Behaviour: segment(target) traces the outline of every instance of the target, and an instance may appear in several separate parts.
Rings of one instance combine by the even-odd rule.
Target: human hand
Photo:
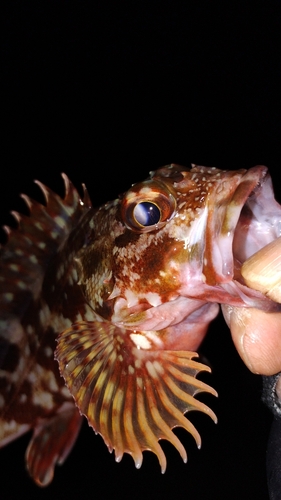
[[[223,306],[223,313],[232,335],[233,341],[237,350],[247,367],[254,373],[258,373],[264,375],[271,375],[281,372],[281,312],[266,312],[252,308],[241,308],[230,306]],[[241,272],[246,284],[250,287],[260,291],[276,302],[281,303],[281,236],[247,260],[242,267]],[[276,388],[278,398],[281,399],[281,377],[279,377]]]

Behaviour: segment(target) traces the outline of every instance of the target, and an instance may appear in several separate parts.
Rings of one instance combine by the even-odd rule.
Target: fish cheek
[[[132,234],[131,239],[129,244],[129,235],[126,235],[127,245],[117,247],[114,264],[114,274],[118,283],[121,283],[125,289],[132,290],[137,294],[141,295],[148,292],[152,293],[156,293],[161,297],[162,301],[167,301],[173,296],[179,285],[179,276],[178,271],[171,261],[175,254],[173,240],[166,235],[159,236],[156,232],[141,235]],[[125,234],[115,242],[119,244],[125,242]],[[155,233],[155,238],[151,237]]]
[[[179,269],[180,265],[186,263],[187,256],[187,252],[184,250],[182,242],[175,242],[166,236],[161,242],[161,245],[156,244],[149,247],[145,253],[142,261],[143,267],[141,272],[142,278],[141,283],[148,285],[148,291],[158,293],[161,297],[163,302],[170,300],[178,290],[180,285],[180,276]]]

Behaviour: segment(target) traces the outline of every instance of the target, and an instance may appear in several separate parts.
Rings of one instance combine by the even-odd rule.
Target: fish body
[[[163,473],[166,467],[166,458],[159,443],[161,439],[170,440],[186,462],[186,450],[171,429],[179,425],[191,433],[200,447],[200,435],[184,414],[192,410],[202,411],[216,420],[214,412],[193,396],[203,391],[216,395],[216,391],[195,377],[202,370],[211,370],[194,359],[210,323],[218,313],[220,304],[276,310],[279,306],[261,294],[246,287],[240,272],[241,265],[251,255],[281,234],[281,208],[274,198],[271,180],[266,167],[258,166],[248,170],[228,171],[198,166],[189,169],[172,164],[151,172],[148,179],[133,186],[117,199],[97,209],[93,207],[85,188],[83,200],[65,175],[66,194],[63,199],[39,183],[46,197],[46,207],[25,197],[30,210],[30,216],[15,215],[20,224],[17,230],[8,230],[8,241],[1,250],[0,275],[0,445],[4,446],[31,429],[33,433],[26,455],[27,469],[37,484],[45,486],[52,480],[55,464],[63,462],[75,441],[84,415],[95,431],[101,434],[110,451],[114,450],[118,462],[125,452],[132,454],[136,467],[141,467],[143,451],[147,449],[157,454]]]

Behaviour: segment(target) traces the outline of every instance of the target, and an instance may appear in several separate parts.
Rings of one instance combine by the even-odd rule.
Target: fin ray
[[[201,438],[194,426],[184,415],[188,411],[196,410],[201,411],[216,420],[214,413],[202,402],[194,398],[195,394],[204,391],[216,395],[216,391],[195,377],[202,370],[211,371],[208,367],[191,359],[198,354],[187,351],[164,351],[153,340],[153,335],[142,345],[151,347],[142,348],[134,343],[137,334],[105,321],[95,321],[91,322],[81,321],[73,325],[59,335],[55,356],[59,363],[60,371],[80,411],[87,417],[89,425],[97,432],[101,434],[109,450],[115,450],[116,461],[120,461],[124,453],[129,453],[133,457],[136,467],[140,467],[143,459],[142,453],[145,449],[156,453],[163,473],[166,467],[166,458],[158,440],[165,439],[172,443],[186,462],[186,452],[178,437],[171,431],[175,427],[182,427],[192,434],[199,448],[201,444]],[[145,336],[146,332],[137,332],[138,336]]]

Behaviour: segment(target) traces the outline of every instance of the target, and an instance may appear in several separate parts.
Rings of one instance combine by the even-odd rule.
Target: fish
[[[240,272],[242,265],[252,254],[281,235],[281,207],[275,199],[271,178],[265,165],[231,171],[196,165],[189,168],[170,163],[149,173],[148,178],[133,185],[116,199],[96,209],[84,184],[82,197],[64,173],[65,193],[63,198],[36,180],[47,201],[42,204],[22,194],[29,210],[29,216],[13,212],[18,225],[15,230],[5,226],[7,241],[0,249],[0,448],[28,432],[33,432],[25,456],[27,472],[38,486],[48,486],[53,479],[55,466],[63,463],[74,445],[85,417],[95,432],[101,435],[110,452],[114,451],[118,463],[126,452],[131,455],[137,468],[141,467],[145,449],[155,453],[159,461],[161,472],[165,472],[167,461],[159,441],[167,440],[177,449],[184,462],[188,460],[184,446],[173,431],[174,427],[182,427],[194,437],[197,447],[201,446],[200,434],[186,415],[191,411],[200,411],[217,421],[214,411],[196,397],[202,391],[217,397],[216,390],[196,376],[203,371],[210,372],[210,366],[200,361],[198,351],[211,322],[218,314],[221,306],[255,307],[267,311],[279,310],[280,306],[261,293],[247,287]]]

